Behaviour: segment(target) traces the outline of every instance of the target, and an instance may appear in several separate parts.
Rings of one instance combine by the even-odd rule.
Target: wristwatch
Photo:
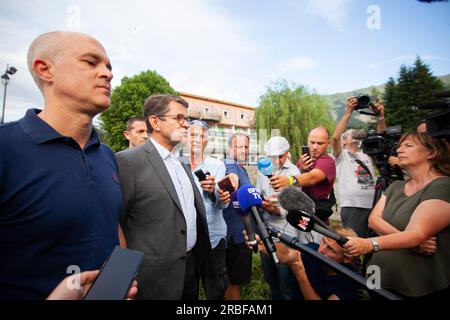
[[[292,185],[297,187],[298,185],[298,180],[295,176],[291,176],[293,180],[293,181]]]
[[[379,250],[379,245],[376,239],[377,238],[369,238],[370,242],[371,241],[373,249],[373,252],[378,252]]]

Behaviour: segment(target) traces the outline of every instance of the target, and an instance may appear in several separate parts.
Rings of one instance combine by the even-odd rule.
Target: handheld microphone
[[[250,215],[242,210],[237,199],[237,191],[234,191],[231,195],[231,200],[232,206],[235,212],[239,215],[240,215],[245,227],[245,229],[249,239],[249,243],[250,243],[252,247],[255,254],[258,250],[257,242],[255,238],[255,234],[250,220]]]
[[[332,231],[327,228],[323,228],[322,226],[316,225],[314,220],[312,219],[310,215],[305,212],[301,211],[296,211],[292,210],[287,213],[286,219],[290,225],[299,230],[303,232],[309,232],[313,230],[321,234],[334,240],[342,247],[348,240],[347,238],[343,237]]]
[[[322,227],[332,231],[327,224],[315,215],[315,204],[313,200],[303,192],[299,188],[291,186],[286,186],[278,196],[279,201],[281,206],[287,211],[302,211],[307,213],[314,222],[318,224]]]
[[[429,101],[418,103],[417,106],[418,108],[423,110],[426,109],[445,109],[449,107],[449,102],[445,100],[437,100],[435,101]]]
[[[269,158],[265,157],[263,157],[257,161],[257,165],[258,169],[261,173],[262,174],[266,176],[270,179],[273,175],[274,168],[273,167],[272,163]]]
[[[240,205],[242,211],[246,212],[250,211],[258,227],[261,239],[263,242],[267,252],[272,258],[275,263],[279,262],[275,252],[276,252],[276,248],[270,236],[267,231],[265,226],[261,219],[257,208],[262,206],[262,201],[261,197],[259,193],[255,187],[251,185],[243,185],[237,192],[237,198]]]
[[[433,96],[438,97],[446,98],[450,97],[450,90],[446,90],[442,91],[437,91],[433,93]]]

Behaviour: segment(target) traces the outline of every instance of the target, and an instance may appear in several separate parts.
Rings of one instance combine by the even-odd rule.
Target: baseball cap
[[[267,156],[278,156],[283,154],[288,151],[289,151],[290,147],[290,145],[286,138],[280,136],[276,136],[271,138],[270,138],[265,145],[265,152]]]

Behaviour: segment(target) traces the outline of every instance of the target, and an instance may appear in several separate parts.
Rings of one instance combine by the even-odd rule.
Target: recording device
[[[362,148],[364,153],[370,156],[374,156],[385,155],[387,156],[396,155],[396,150],[398,147],[398,142],[402,134],[402,129],[401,125],[397,125],[386,128],[385,133],[376,133],[373,131],[369,131],[367,138],[362,141]]]
[[[271,161],[268,157],[263,157],[257,161],[257,165],[258,169],[261,174],[266,176],[270,179],[273,175],[273,171],[274,171],[273,165]]]
[[[364,111],[359,111],[359,113],[372,116],[378,116],[380,113],[373,103],[371,102],[371,98],[369,95],[365,94],[355,96],[356,100],[357,98],[357,106],[353,109],[355,110],[368,109],[372,112]],[[377,101],[377,97],[373,97],[373,100]]]
[[[343,237],[332,231],[327,228],[325,228],[316,224],[311,215],[305,212],[301,211],[292,211],[294,210],[288,212],[286,219],[290,225],[299,230],[303,232],[309,232],[313,230],[321,234],[334,240],[342,247],[348,240],[347,238]]]
[[[134,250],[123,248],[116,246],[109,258],[103,265],[97,278],[90,288],[85,297],[84,300],[124,300],[127,296],[128,291],[136,275],[144,256],[144,253]]]
[[[437,97],[446,98],[432,101],[423,102],[418,104],[417,107],[420,109],[441,109],[442,111],[430,115],[426,117],[427,131],[428,135],[434,138],[450,138],[450,90],[445,91],[440,91],[434,92],[433,96]]]
[[[206,180],[207,176],[208,176],[211,174],[207,171],[205,172],[204,173],[202,169],[197,169],[199,170],[194,171],[194,173],[197,177],[200,182]]]
[[[310,155],[310,151],[308,146],[302,146],[301,149],[302,155],[306,154],[310,157],[311,157]]]
[[[262,221],[259,214],[258,207],[262,207],[262,201],[261,197],[259,193],[255,187],[251,185],[244,185],[237,191],[237,195],[238,201],[242,210],[246,212],[250,211],[254,219],[259,230],[260,237],[265,247],[267,252],[272,258],[275,263],[279,263],[276,253],[276,248],[274,244],[272,239],[268,233],[265,226]]]
[[[228,191],[230,194],[230,195],[234,192],[234,188],[229,177],[230,176],[226,176],[226,177],[218,182],[217,183],[217,184],[223,192],[224,191]]]
[[[254,253],[258,252],[258,248],[256,239],[255,238],[255,233],[254,233],[252,224],[250,220],[250,216],[248,212],[244,212],[241,208],[237,198],[237,193],[235,190],[231,195],[231,201],[234,212],[241,216],[241,218],[244,224],[246,232],[248,236],[250,245],[252,246]]]
[[[327,224],[323,222],[320,218],[315,215],[315,204],[313,200],[307,195],[298,188],[291,186],[287,186],[281,192],[278,197],[280,204],[286,211],[302,211],[308,213],[314,221],[316,223],[323,227],[332,231]]]
[[[387,163],[390,156],[397,156],[397,150],[400,138],[402,134],[402,129],[401,125],[387,127],[384,133],[376,133],[372,130],[368,132],[367,138],[363,140],[361,146],[364,153],[374,158],[376,166],[380,169],[381,177],[386,180],[385,186],[382,188],[387,188],[390,182],[388,181],[403,180],[404,176],[402,170],[397,166],[393,168]]]

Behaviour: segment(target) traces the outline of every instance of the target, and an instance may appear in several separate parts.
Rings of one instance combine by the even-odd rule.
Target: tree
[[[175,94],[176,92],[164,78],[154,71],[145,71],[132,77],[125,77],[121,80],[121,84],[112,91],[112,103],[110,107],[100,115],[101,127],[106,131],[107,143],[114,151],[119,151],[127,148],[128,144],[123,135],[127,121],[130,117],[143,114],[143,105],[146,98],[154,94],[166,93]]]
[[[259,107],[256,109],[255,120],[255,126],[258,133],[260,133],[262,129],[266,129],[269,135],[271,130],[278,129],[281,135],[287,138],[290,143],[292,159],[295,160],[299,158],[301,145],[306,144],[309,131],[315,127],[320,126],[326,127],[332,133],[335,125],[331,114],[330,107],[326,99],[313,92],[309,92],[304,86],[289,85],[285,80],[280,80],[267,88],[267,92],[260,97]]]
[[[401,124],[403,131],[409,131],[414,130],[418,121],[426,116],[430,112],[425,110],[414,110],[418,103],[429,100],[433,100],[433,92],[443,89],[443,84],[441,80],[433,75],[428,66],[418,56],[412,67],[401,65],[398,77],[396,82],[391,76],[386,84],[383,99],[386,112],[386,120],[389,125],[396,125]]]

